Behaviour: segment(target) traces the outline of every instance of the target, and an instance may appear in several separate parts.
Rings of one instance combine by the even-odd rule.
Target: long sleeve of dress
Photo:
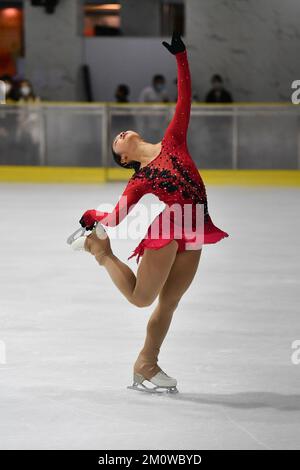
[[[97,221],[101,222],[102,225],[112,227],[118,225],[127,215],[134,207],[139,200],[144,194],[143,187],[140,181],[131,179],[128,183],[118,202],[112,212],[104,212],[96,210],[93,218]]]
[[[172,139],[176,145],[181,145],[182,143],[186,143],[186,139],[190,116],[192,91],[191,93],[191,77],[187,54],[186,50],[175,55],[177,63],[177,86],[178,96],[174,115],[165,133],[165,139]]]
[[[142,169],[135,178],[130,179],[119,201],[111,213],[93,210],[87,226],[92,224],[95,220],[100,222],[105,226],[116,226],[124,219],[143,195],[147,192],[151,192],[166,202],[168,198],[172,195],[177,188],[177,186],[173,181],[167,170],[166,162],[164,161],[164,170],[160,170],[159,166],[155,167],[158,163],[160,158],[164,160],[167,148],[172,145],[186,147],[186,139],[189,122],[191,105],[191,80],[189,67],[186,50],[175,55],[177,63],[177,70],[178,74],[177,81],[178,96],[174,115],[164,135],[161,153],[151,162]]]

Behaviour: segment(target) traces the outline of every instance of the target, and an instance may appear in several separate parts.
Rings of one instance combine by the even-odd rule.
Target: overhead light
[[[7,18],[13,18],[19,15],[19,10],[16,8],[4,8],[2,11],[2,15]]]
[[[85,8],[86,11],[94,12],[98,11],[113,10],[119,10],[121,9],[121,5],[119,4],[104,4],[102,5],[87,5]]]

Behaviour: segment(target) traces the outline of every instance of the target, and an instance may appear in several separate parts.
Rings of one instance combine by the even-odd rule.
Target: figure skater
[[[187,144],[187,134],[191,105],[191,80],[186,48],[179,34],[173,32],[171,44],[161,43],[176,57],[178,77],[177,83],[178,96],[174,115],[161,141],[155,144],[145,142],[138,133],[130,130],[118,134],[111,145],[115,161],[124,168],[131,168],[135,170],[114,210],[110,213],[93,210],[86,211],[80,220],[80,225],[93,232],[86,237],[79,237],[73,244],[73,249],[82,249],[92,254],[98,263],[106,269],[114,284],[130,303],[139,307],[150,306],[158,296],[158,302],[148,322],[145,342],[133,366],[133,388],[150,391],[176,391],[177,380],[167,375],[158,364],[158,357],[162,343],[168,331],[174,311],[193,280],[199,264],[203,244],[215,243],[229,235],[214,225],[208,212],[206,189],[198,170],[188,151]],[[149,227],[145,236],[128,259],[137,255],[137,262],[141,259],[136,274],[112,252],[110,241],[103,226],[114,226],[120,223],[145,193],[152,193],[166,204],[165,208],[155,219]],[[193,249],[188,248],[189,239],[182,230],[175,230],[176,222],[168,210],[174,203],[182,207],[187,203],[194,208],[199,204],[204,208],[203,243]],[[162,219],[165,214],[169,216],[171,230],[166,234],[162,227]],[[152,229],[155,222],[158,229],[158,235],[152,236]],[[144,385],[144,381],[151,382],[155,387],[150,389]]]

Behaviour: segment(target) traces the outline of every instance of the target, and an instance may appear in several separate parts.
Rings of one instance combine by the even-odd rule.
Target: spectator
[[[212,89],[207,93],[205,101],[208,103],[229,103],[233,102],[233,100],[231,94],[225,89],[223,85],[223,81],[222,77],[218,74],[215,74],[211,79]]]
[[[130,92],[130,88],[125,84],[119,84],[116,90],[115,94],[116,102],[125,103],[129,102],[128,95],[129,97]]]
[[[146,87],[141,91],[139,99],[140,102],[168,102],[169,98],[166,91],[166,81],[163,75],[158,74],[153,76],[152,85]]]
[[[113,127],[113,135],[117,135],[124,129],[134,129],[135,123],[135,117],[129,111],[127,115],[118,115],[117,113],[111,123]],[[115,98],[117,103],[128,103],[129,101],[130,87],[125,84],[119,84],[116,89],[115,94]],[[115,162],[112,163],[115,165]]]
[[[18,84],[17,93],[18,103],[23,104],[18,111],[15,138],[16,144],[24,149],[23,156],[23,163],[25,164],[29,162],[32,164],[39,162],[39,150],[41,143],[42,136],[41,131],[41,122],[39,109],[31,106],[40,102],[40,99],[35,94],[31,82],[26,79],[21,79]]]
[[[32,85],[30,81],[25,79],[19,82],[17,91],[18,101],[20,103],[35,103],[40,101],[40,100],[34,93]]]
[[[12,78],[8,75],[3,75],[5,76],[0,77],[0,80],[4,82],[6,86],[6,100],[7,102],[14,101],[16,100],[15,85]]]

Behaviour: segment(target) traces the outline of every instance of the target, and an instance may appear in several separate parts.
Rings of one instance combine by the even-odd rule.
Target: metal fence
[[[175,108],[174,104],[149,105],[137,104],[120,105],[109,103],[85,104],[41,104],[28,106],[4,105],[0,106],[0,165],[34,165],[95,167],[102,166],[115,167],[111,152],[111,141],[122,130],[132,129],[140,133],[145,140],[155,143],[161,140],[173,114]],[[190,153],[199,168],[226,169],[300,169],[300,107],[295,105],[256,105],[210,106],[193,103],[188,134],[188,145]]]

